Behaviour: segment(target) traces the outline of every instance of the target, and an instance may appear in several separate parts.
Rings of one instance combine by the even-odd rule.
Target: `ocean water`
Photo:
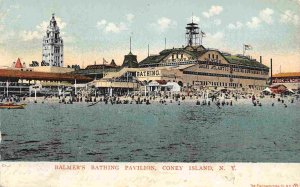
[[[299,101],[284,108],[282,104],[276,103],[274,107],[269,104],[265,104],[261,107],[254,107],[249,103],[223,107],[219,109],[215,105],[207,106],[197,106],[193,103],[182,103],[179,107],[176,103],[165,105],[156,104],[148,105],[113,105],[100,103],[88,108],[86,103],[76,103],[72,105],[56,104],[28,104],[24,110],[0,110],[1,133],[2,137],[1,148],[1,160],[20,161],[57,161],[124,162],[300,162],[300,106]]]

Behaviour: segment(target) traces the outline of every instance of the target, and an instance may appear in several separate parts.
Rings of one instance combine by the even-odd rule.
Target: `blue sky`
[[[102,58],[110,60],[114,58],[118,64],[122,63],[123,55],[128,53],[129,37],[132,36],[132,43],[133,53],[137,54],[140,61],[147,56],[147,45],[150,44],[150,53],[155,54],[164,48],[164,38],[167,37],[167,48],[185,46],[184,27],[194,14],[194,21],[198,22],[200,27],[206,34],[202,44],[206,47],[215,48],[233,53],[242,53],[242,43],[253,45],[253,50],[247,53],[256,58],[261,54],[264,58],[264,63],[268,63],[267,58],[272,57],[278,70],[280,65],[282,70],[290,71],[289,66],[293,66],[292,70],[300,71],[300,37],[298,33],[300,29],[300,0],[228,0],[224,1],[210,0],[131,0],[122,1],[112,0],[63,0],[0,0],[0,39],[1,65],[8,65],[18,57],[27,62],[34,60],[41,61],[41,43],[45,28],[50,20],[52,12],[56,15],[65,43],[65,64],[91,64],[95,61],[102,62]]]

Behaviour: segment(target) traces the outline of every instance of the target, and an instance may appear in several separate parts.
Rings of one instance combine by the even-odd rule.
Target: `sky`
[[[138,62],[147,57],[149,44],[150,54],[156,54],[165,48],[165,37],[167,42],[167,48],[180,47],[186,45],[185,36],[185,25],[192,20],[198,23],[200,28],[206,35],[203,39],[203,46],[207,48],[213,48],[233,54],[243,54],[243,44],[252,45],[252,50],[248,50],[245,54],[257,59],[262,56],[264,64],[269,66],[271,57],[273,61],[273,73],[296,71],[300,71],[300,0],[209,0],[122,0],[63,0],[0,0],[0,66],[8,66],[19,57],[23,62],[42,61],[42,40],[52,15],[54,13],[64,41],[64,59],[65,65],[78,64],[85,67],[90,64],[101,63],[103,58],[110,62],[113,58],[118,65],[122,64],[125,54],[129,54],[129,38],[132,37],[132,52],[138,56]]]

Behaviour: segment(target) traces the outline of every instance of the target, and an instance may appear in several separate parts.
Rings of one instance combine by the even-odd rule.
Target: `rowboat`
[[[22,109],[26,108],[24,106],[26,105],[21,104],[7,103],[0,103],[0,109]]]

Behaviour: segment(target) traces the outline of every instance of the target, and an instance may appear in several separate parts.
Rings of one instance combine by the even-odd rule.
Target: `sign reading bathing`
[[[138,77],[142,77],[155,76],[160,76],[161,75],[160,70],[152,70],[148,71],[142,71],[136,72],[136,76]]]

